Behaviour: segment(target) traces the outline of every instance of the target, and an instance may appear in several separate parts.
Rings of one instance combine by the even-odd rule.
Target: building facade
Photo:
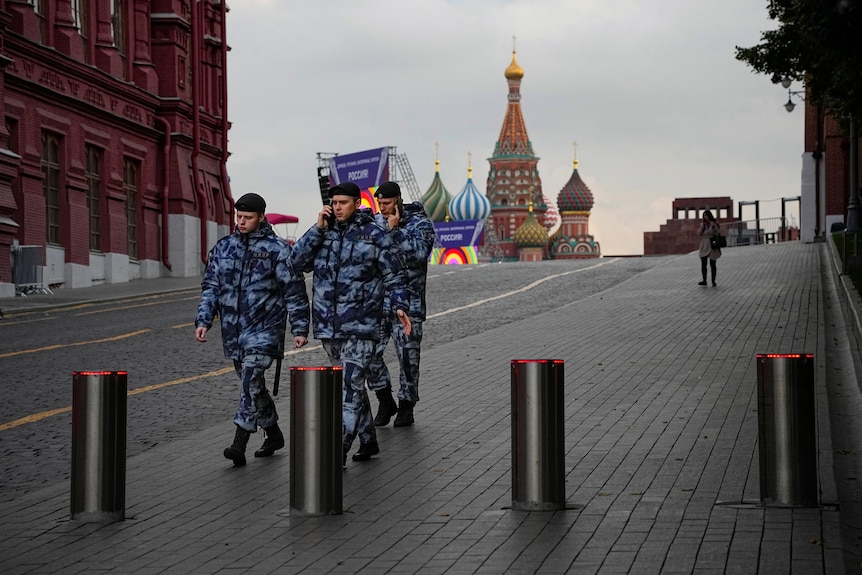
[[[662,224],[658,232],[647,231],[643,233],[644,243],[644,255],[658,255],[687,254],[697,249],[700,239],[697,233],[702,222],[703,212],[709,210],[720,225],[735,221],[733,201],[730,197],[693,197],[691,198],[675,198],[672,204],[672,217]]]
[[[16,281],[10,263],[18,246],[40,246],[45,286],[71,288],[165,276],[191,276],[200,273],[209,248],[232,227],[232,201],[227,174],[226,4],[221,0],[0,0],[0,104],[5,121],[0,129],[0,296],[14,295]]]
[[[820,108],[811,104],[806,100],[805,107],[804,152],[802,158],[800,225],[801,240],[810,242],[832,231],[833,226],[845,225],[851,189],[858,194],[862,184],[862,173],[857,172],[857,181],[850,185],[851,168],[848,124],[840,122]],[[857,167],[862,159],[862,150],[857,146]]]

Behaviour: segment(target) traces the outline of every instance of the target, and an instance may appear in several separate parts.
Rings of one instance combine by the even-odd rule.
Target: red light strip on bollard
[[[804,358],[809,359],[813,358],[813,354],[756,354],[757,359],[768,358]]]
[[[73,375],[91,376],[98,375],[96,376],[117,375],[126,375],[129,373],[126,371],[74,371]]]
[[[522,359],[520,360],[511,360],[512,365],[513,364],[540,363],[544,363],[563,364],[565,360],[561,360],[555,359],[556,360],[546,359],[540,359],[526,360]]]
[[[341,370],[344,368],[340,366],[296,366],[290,368],[290,371],[314,371],[337,370]]]

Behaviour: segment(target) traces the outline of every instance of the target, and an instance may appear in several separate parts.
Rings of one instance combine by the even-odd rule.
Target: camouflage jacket
[[[378,340],[383,308],[384,296],[390,300],[389,309],[408,311],[409,293],[402,261],[394,249],[390,235],[376,223],[370,210],[360,209],[346,223],[337,222],[334,226],[321,229],[314,225],[298,240],[293,249],[292,256],[295,267],[302,272],[313,272],[312,322],[314,336],[318,339],[342,339],[352,336],[362,339]]]
[[[390,236],[399,252],[406,268],[408,285],[411,297],[408,315],[413,319],[424,321],[426,314],[426,303],[425,298],[428,264],[428,259],[434,246],[435,238],[435,230],[421,203],[404,204],[401,220],[401,224],[390,231]],[[375,217],[377,222],[385,229],[389,229],[386,218],[378,212]]]
[[[309,304],[303,275],[296,270],[291,261],[291,250],[287,242],[275,234],[270,224],[265,219],[256,231],[242,235],[238,230],[218,241],[208,255],[208,262],[202,280],[202,292],[195,325],[211,328],[216,312],[220,316],[224,353],[227,358],[240,359],[246,354],[257,353],[277,358],[283,351],[284,334],[288,315],[293,336],[307,336],[309,329]]]

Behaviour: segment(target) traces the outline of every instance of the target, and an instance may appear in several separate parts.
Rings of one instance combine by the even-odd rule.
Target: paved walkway
[[[226,440],[223,423],[186,439],[155,447],[127,461],[126,521],[109,524],[80,523],[69,520],[69,488],[66,483],[42,489],[0,506],[0,572],[7,575],[22,573],[484,573],[843,573],[842,545],[854,557],[856,509],[848,503],[843,544],[839,518],[839,493],[852,493],[856,460],[852,421],[862,409],[848,348],[835,343],[843,313],[841,286],[832,275],[828,245],[789,243],[724,250],[717,288],[698,288],[693,255],[672,259],[611,289],[564,308],[435,348],[423,356],[423,394],[414,428],[380,428],[381,455],[368,463],[349,463],[343,474],[343,515],[304,518],[289,510],[289,453],[251,461],[246,468],[231,468],[220,455]],[[815,353],[821,506],[817,508],[764,508],[759,505],[759,484],[756,353]],[[509,359],[556,358],[565,360],[565,433],[567,510],[552,512],[512,511],[512,492]],[[836,484],[833,463],[843,471]]]

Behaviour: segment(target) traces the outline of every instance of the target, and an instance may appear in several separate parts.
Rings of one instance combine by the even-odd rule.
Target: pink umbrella
[[[295,216],[277,213],[267,213],[266,218],[270,224],[275,225],[285,223],[298,223],[299,219]]]

